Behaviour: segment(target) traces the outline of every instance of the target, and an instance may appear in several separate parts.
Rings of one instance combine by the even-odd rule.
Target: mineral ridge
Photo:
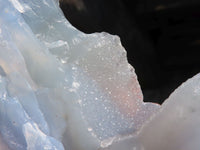
[[[113,36],[106,33],[84,34],[73,27],[65,18],[59,7],[58,1],[54,0],[0,0],[0,150],[7,150],[95,150],[106,149],[119,150],[124,149],[129,150],[184,150],[196,150],[199,145],[200,134],[198,127],[200,120],[198,119],[199,93],[199,76],[190,80],[177,90],[166,102],[161,109],[158,104],[144,103],[142,93],[133,67],[128,64],[125,50],[121,45],[120,40],[117,36]]]

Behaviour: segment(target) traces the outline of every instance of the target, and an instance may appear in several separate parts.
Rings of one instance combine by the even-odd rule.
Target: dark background
[[[123,45],[127,51],[128,59],[129,63],[133,65],[135,69],[144,94],[144,100],[161,103],[183,82],[189,78],[200,72],[200,0],[61,0],[60,5],[67,19],[71,22],[73,26],[86,33],[89,33],[105,31],[111,34],[119,35]]]

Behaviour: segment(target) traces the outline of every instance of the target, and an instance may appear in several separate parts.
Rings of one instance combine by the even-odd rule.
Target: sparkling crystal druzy
[[[58,2],[53,0],[0,0],[0,136],[1,146],[10,149],[21,150],[26,149],[33,150],[51,149],[94,150],[99,148],[108,146],[113,137],[136,133],[140,127],[151,114],[157,110],[157,105],[143,103],[141,90],[139,85],[133,68],[128,63],[126,57],[126,53],[117,36],[112,36],[106,33],[85,34],[75,29],[65,18],[59,7]]]
[[[200,123],[199,114],[200,100],[199,75],[198,75],[184,84],[173,93],[160,109],[159,105],[148,103],[144,103],[142,93],[133,67],[128,64],[125,51],[120,42],[119,38],[106,33],[84,34],[73,27],[65,18],[59,7],[58,1],[54,0],[0,0],[0,150],[42,150],[46,149],[51,150],[109,150],[178,150],[199,150],[200,131],[198,127]]]

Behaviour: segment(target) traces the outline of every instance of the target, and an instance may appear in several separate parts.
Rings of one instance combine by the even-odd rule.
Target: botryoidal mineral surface
[[[133,67],[128,64],[125,50],[121,45],[120,40],[117,36],[113,36],[106,33],[84,34],[73,27],[65,18],[59,7],[58,1],[54,0],[0,0],[0,149],[5,150],[123,150],[199,150],[200,146],[200,121],[199,117],[200,113],[200,74],[189,80],[177,89],[165,102],[162,106],[155,104],[143,102],[143,96]]]

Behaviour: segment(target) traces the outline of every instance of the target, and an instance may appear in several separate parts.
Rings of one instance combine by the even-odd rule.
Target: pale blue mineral
[[[102,149],[123,150],[168,150],[166,141],[169,137],[164,135],[171,133],[173,137],[171,141],[172,145],[169,150],[182,150],[179,144],[183,141],[187,144],[188,138],[183,138],[186,134],[194,138],[193,142],[186,145],[184,150],[199,150],[193,147],[190,149],[192,144],[199,146],[197,142],[200,136],[197,126],[199,124],[197,114],[198,110],[196,107],[200,105],[198,101],[199,82],[195,82],[195,87],[189,80],[189,84],[185,84],[170,97],[161,109],[158,104],[144,103],[142,93],[133,67],[128,64],[125,51],[120,42],[119,38],[106,33],[84,34],[73,27],[65,18],[59,7],[58,1],[54,0],[0,0],[0,150],[98,150]],[[194,86],[196,90],[197,96],[191,100],[191,104],[185,101],[191,98],[186,95],[194,95]],[[153,144],[155,140],[158,141],[163,141],[164,146],[158,145],[163,142]],[[190,118],[188,122],[183,118],[188,116],[196,118]],[[176,141],[181,142],[176,145],[172,142]],[[180,128],[173,124],[175,121]],[[198,135],[192,136],[193,131]],[[194,80],[200,79],[198,75]],[[194,108],[189,106],[194,104]],[[165,129],[170,132],[164,132]],[[193,126],[194,130],[190,131]]]

